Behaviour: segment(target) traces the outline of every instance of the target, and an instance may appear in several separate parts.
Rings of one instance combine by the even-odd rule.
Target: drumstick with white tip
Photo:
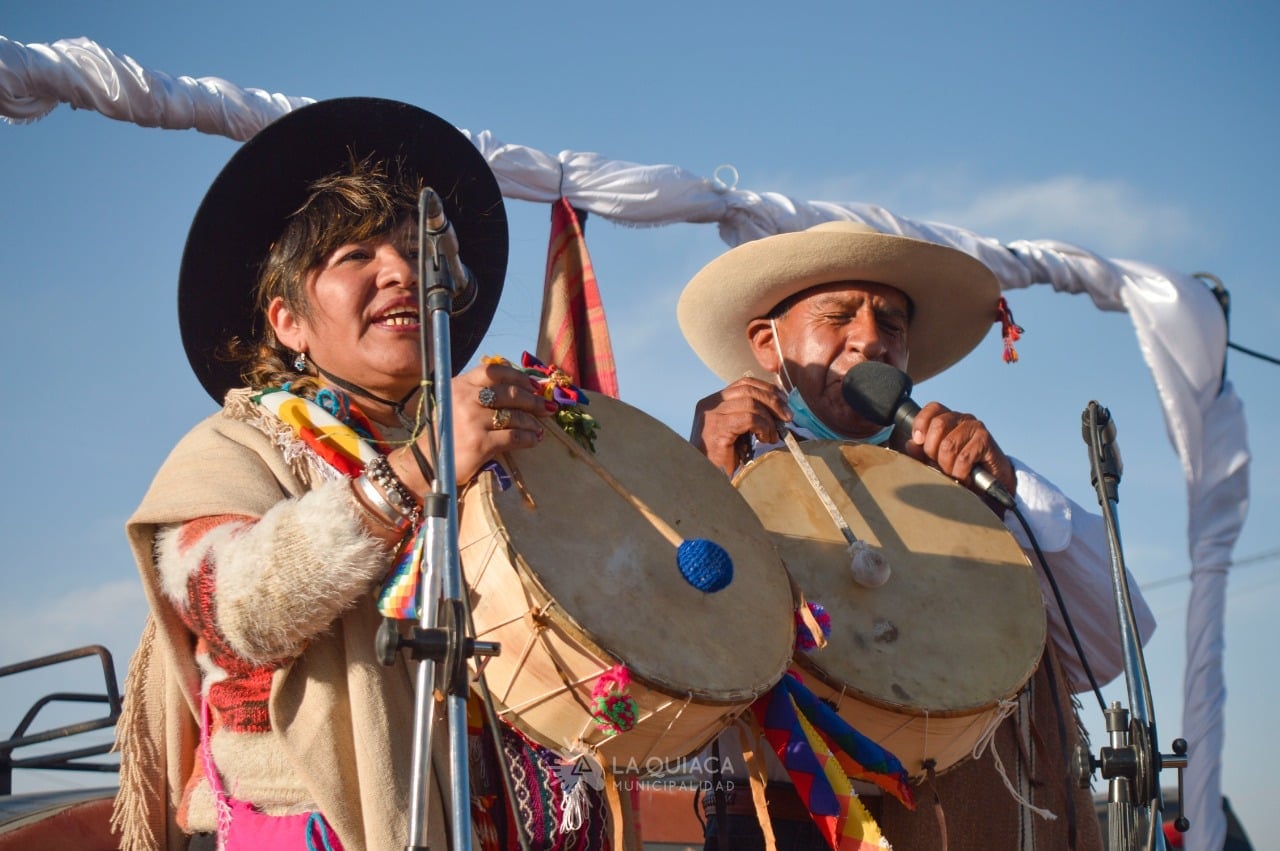
[[[820,481],[791,431],[779,423],[778,430],[792,455],[819,499],[846,541],[850,558],[850,567],[854,580],[865,587],[874,588],[883,585],[889,578],[891,569],[883,554],[855,536],[851,528]]]
[[[685,539],[673,528],[619,481],[590,453],[559,427],[553,426],[546,429],[565,445],[612,489],[648,520],[651,525],[677,549],[677,563],[684,578],[697,589],[709,593],[718,591],[729,585],[733,577],[733,566],[731,558],[721,546],[707,539]]]

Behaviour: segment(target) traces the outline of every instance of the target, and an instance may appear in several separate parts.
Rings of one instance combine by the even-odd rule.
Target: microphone
[[[425,231],[435,248],[438,256],[442,256],[453,286],[454,305],[451,310],[452,316],[461,313],[471,306],[478,292],[477,282],[473,274],[461,261],[459,254],[459,244],[455,230],[445,214],[442,201],[434,189],[427,187],[422,190],[425,200]]]
[[[1096,401],[1090,401],[1082,413],[1082,436],[1088,448],[1091,461],[1091,483],[1098,491],[1100,505],[1105,498],[1118,501],[1118,486],[1123,470],[1123,464],[1116,441],[1116,425],[1108,410]],[[1103,486],[1099,489],[1099,475]]]
[[[847,404],[862,417],[881,426],[893,425],[909,434],[916,416],[922,408],[909,397],[914,384],[907,374],[888,364],[874,361],[865,361],[851,368],[842,381],[842,394]],[[1014,509],[1014,499],[987,469],[975,465],[970,474],[970,484],[1006,508]]]

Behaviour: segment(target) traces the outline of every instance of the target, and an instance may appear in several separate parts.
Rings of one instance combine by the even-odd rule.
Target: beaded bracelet
[[[378,484],[391,508],[402,517],[415,524],[421,518],[421,509],[413,495],[394,474],[385,456],[378,455],[366,464],[363,478],[370,479]]]

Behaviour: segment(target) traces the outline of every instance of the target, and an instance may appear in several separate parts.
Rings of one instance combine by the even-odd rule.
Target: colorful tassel
[[[422,564],[426,543],[426,527],[424,523],[415,535],[408,540],[396,560],[395,565],[380,591],[377,602],[379,610],[384,617],[405,620],[415,620],[419,618],[418,598]]]
[[[1005,298],[1001,297],[998,302],[997,311],[997,316],[1002,328],[1003,352],[1003,359],[1005,363],[1016,363],[1019,358],[1013,344],[1019,340],[1025,330],[1015,322],[1011,311]]]
[[[795,614],[796,634],[796,648],[800,650],[809,651],[814,649],[818,646],[818,642],[803,618],[801,613],[798,609]],[[813,602],[807,602],[807,607],[812,614],[824,638],[829,638],[831,631],[831,619],[829,614],[821,604]]]
[[[617,665],[600,676],[593,687],[592,693],[591,714],[597,724],[609,737],[633,729],[638,720],[638,705],[628,693],[630,674],[625,666]]]

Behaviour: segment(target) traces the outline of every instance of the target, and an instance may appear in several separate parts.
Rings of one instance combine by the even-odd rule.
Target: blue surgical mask
[[[776,326],[771,318],[771,326],[774,332],[773,337],[782,371],[781,376],[791,388],[788,393],[787,403],[793,415],[792,424],[808,431],[818,439],[849,441],[881,445],[887,442],[893,431],[893,425],[887,426],[880,431],[868,437],[856,438],[845,436],[832,429],[819,418],[810,408],[799,391],[789,377],[780,348]]]
[[[859,438],[846,436],[836,432],[825,424],[809,407],[798,390],[794,387],[787,395],[787,402],[793,414],[792,425],[805,429],[819,439],[835,440],[882,445],[888,440],[894,428],[891,424],[871,436]]]

